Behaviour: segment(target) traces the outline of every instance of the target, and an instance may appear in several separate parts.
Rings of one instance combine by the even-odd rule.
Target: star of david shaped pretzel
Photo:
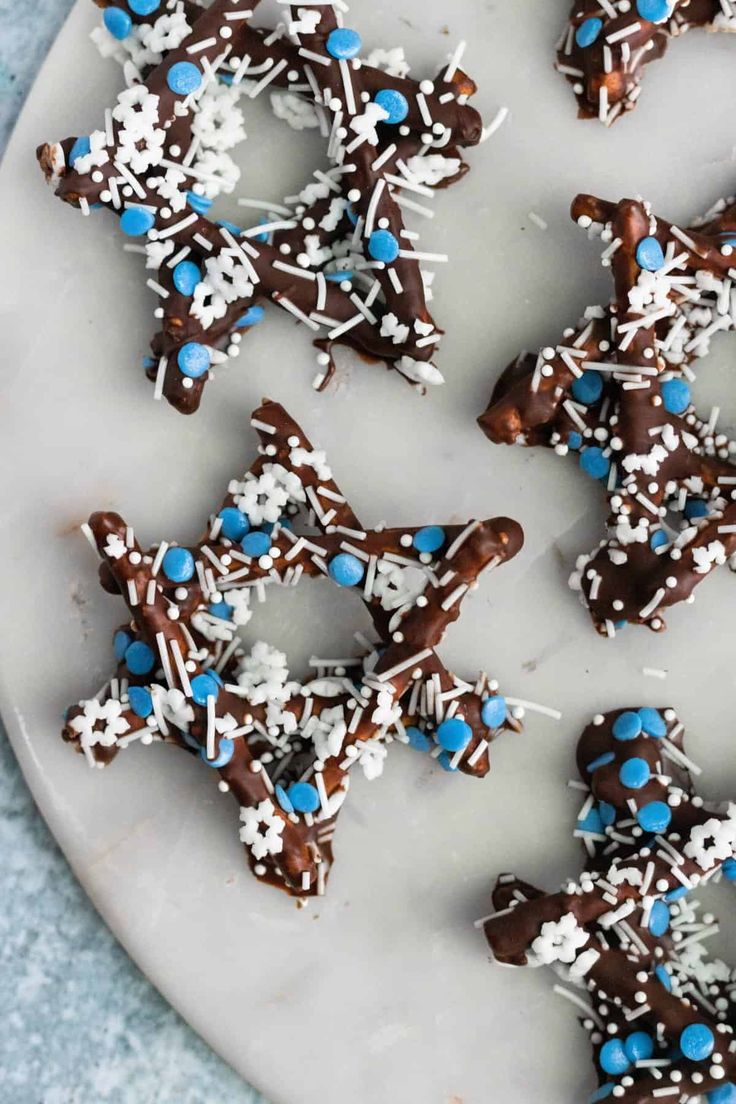
[[[730,0],[600,0],[577,0],[573,4],[569,22],[558,44],[556,67],[573,87],[581,118],[597,118],[607,127],[636,106],[642,90],[642,79],[645,66],[663,56],[671,39],[679,38],[690,29],[703,28],[709,32],[736,31],[736,5]]]
[[[663,610],[681,601],[693,601],[694,589],[717,565],[732,561],[736,548],[736,467],[732,459],[736,445],[716,429],[718,407],[706,418],[698,417],[691,399],[692,364],[708,352],[713,335],[733,328],[736,321],[732,252],[736,239],[736,208],[733,200],[719,202],[698,227],[684,230],[653,215],[648,204],[627,199],[615,205],[582,194],[573,202],[572,217],[606,243],[602,261],[614,271],[615,297],[607,308],[590,307],[577,328],[566,330],[559,345],[522,356],[504,371],[478,424],[493,442],[551,446],[559,454],[577,454],[581,468],[604,485],[610,509],[606,538],[592,555],[580,557],[570,583],[579,591],[598,631],[612,637],[625,623],[641,623],[657,631],[664,628]]]
[[[123,1],[105,5],[101,45],[123,61],[129,85],[94,133],[38,147],[39,162],[61,199],[88,212],[102,204],[119,214],[121,229],[157,275],[147,283],[158,296],[161,328],[152,341],[153,358],[145,365],[156,391],[185,414],[196,410],[213,367],[240,353],[241,336],[262,318],[261,301],[274,301],[314,332],[320,368],[315,386],[322,387],[335,369],[330,350],[337,343],[351,346],[367,357],[384,361],[419,386],[443,382],[431,359],[442,336],[427,308],[433,274],[426,267],[447,257],[416,250],[417,234],[404,228],[404,209],[432,216],[424,201],[467,171],[457,148],[476,144],[484,135],[479,114],[466,102],[476,86],[458,67],[459,51],[435,81],[412,81],[401,51],[374,51],[375,65],[360,59],[361,36],[343,24],[344,2],[283,5],[284,19],[273,31],[254,28],[249,20],[259,1],[217,0],[207,9],[177,0],[155,4]],[[274,101],[280,114],[297,127],[320,126],[332,165],[283,204],[243,200],[246,206],[266,210],[261,222],[246,230],[208,216],[213,198],[234,188],[239,173],[228,151],[244,138],[242,102],[274,87],[286,92]]]
[[[497,912],[480,921],[496,961],[511,966],[551,965],[567,984],[554,987],[582,1013],[582,1023],[590,1037],[599,1086],[589,1101],[620,1101],[624,1104],[656,1104],[661,1100],[731,1104],[736,1098],[736,975],[731,967],[709,955],[703,943],[719,929],[713,915],[700,913],[692,892],[715,877],[736,881],[736,804],[708,804],[694,792],[692,776],[701,772],[683,751],[683,726],[672,709],[659,710],[647,707],[598,714],[582,734],[576,756],[581,782],[570,783],[585,794],[575,832],[587,849],[587,865],[579,879],[565,884],[559,893],[547,894],[509,874],[499,878],[492,899]]]
[[[137,543],[133,529],[116,513],[93,513],[85,531],[101,558],[101,586],[126,600],[130,621],[115,634],[116,674],[98,695],[69,709],[62,735],[84,753],[91,765],[104,766],[133,741],[165,740],[197,754],[220,775],[220,789],[231,791],[241,807],[241,835],[254,874],[300,898],[323,893],[332,858],[332,834],[356,765],[371,779],[381,773],[387,745],[396,739],[436,757],[444,768],[481,777],[489,770],[488,744],[501,730],[520,730],[518,703],[499,694],[497,683],[482,674],[471,684],[448,671],[435,651],[449,625],[458,618],[463,598],[476,588],[480,575],[514,557],[524,540],[519,524],[505,517],[459,525],[364,529],[333,479],[324,454],[316,450],[281,406],[266,400],[252,418],[262,442],[257,459],[242,479],[231,480],[222,506],[209,520],[203,540],[189,549],[163,542],[146,551]],[[306,575],[356,589],[370,613],[377,639],[374,645],[359,635],[360,655],[347,659],[313,659],[314,677],[301,683],[290,677],[285,656],[261,641],[248,652],[238,635],[271,585],[294,586]]]

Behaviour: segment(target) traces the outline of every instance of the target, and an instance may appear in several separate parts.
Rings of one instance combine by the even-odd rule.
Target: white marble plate
[[[509,867],[550,888],[580,865],[570,833],[577,803],[565,786],[580,725],[597,709],[636,703],[675,704],[690,726],[692,754],[707,768],[702,788],[714,797],[734,794],[734,580],[725,569],[702,585],[694,607],[677,608],[663,637],[632,628],[610,643],[596,637],[564,581],[575,555],[596,541],[603,509],[594,485],[570,464],[545,453],[491,447],[473,425],[497,373],[519,349],[553,339],[590,299],[609,293],[594,247],[567,221],[568,202],[578,189],[613,197],[642,192],[674,220],[686,219],[734,184],[732,119],[734,44],[727,38],[692,34],[649,72],[638,112],[611,131],[576,121],[571,92],[552,69],[552,48],[568,2],[380,0],[353,7],[367,43],[404,43],[417,67],[432,73],[461,36],[469,39],[468,68],[481,79],[478,103],[490,116],[504,102],[511,120],[490,143],[469,155],[474,170],[464,182],[436,199],[436,221],[423,227],[428,248],[452,253],[452,267],[437,277],[435,313],[449,331],[439,359],[448,384],[421,399],[396,376],[344,354],[337,384],[324,396],[312,392],[313,359],[308,335],[275,309],[244,344],[243,355],[207,390],[202,412],[188,420],[155,401],[138,365],[150,335],[152,303],[135,257],[123,253],[114,221],[104,211],[87,220],[52,198],[34,164],[35,144],[95,126],[120,80],[115,66],[101,61],[86,38],[97,12],[80,0],[41,73],[2,167],[0,193],[3,250],[0,527],[2,713],[40,808],[99,910],[147,975],[211,1045],[278,1104],[479,1104],[487,1099],[558,1104],[583,1099],[593,1083],[584,1036],[543,975],[492,968],[471,919],[487,910],[491,878]],[[110,668],[110,634],[122,608],[97,587],[95,561],[77,526],[95,507],[119,509],[145,539],[192,539],[230,474],[246,468],[255,441],[247,415],[265,393],[285,402],[315,440],[328,448],[336,475],[365,521],[416,524],[509,512],[526,526],[527,546],[515,562],[487,580],[443,645],[443,654],[459,673],[491,668],[509,693],[563,708],[562,724],[530,714],[526,734],[494,744],[493,771],[484,782],[447,776],[407,749],[396,748],[381,782],[357,784],[341,821],[329,896],[306,910],[255,882],[244,865],[232,799],[219,795],[211,772],[165,747],[130,749],[105,773],[93,773],[58,738],[62,709],[98,686]],[[363,613],[345,594],[336,609],[316,583],[266,607],[253,631],[288,646],[296,668],[311,647],[344,644]],[[255,109],[244,176],[249,194],[280,197],[315,164],[313,139],[284,129]],[[736,418],[732,338],[723,338],[701,374],[702,403],[720,402],[726,427]],[[664,684],[641,675],[645,664],[670,671]],[[546,234],[528,219],[531,209],[550,222]]]

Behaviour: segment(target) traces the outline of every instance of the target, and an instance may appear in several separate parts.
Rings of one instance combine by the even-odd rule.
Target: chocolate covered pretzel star
[[[681,601],[693,601],[695,587],[718,565],[731,562],[736,552],[736,445],[716,429],[718,408],[705,419],[698,416],[691,398],[692,364],[708,352],[712,336],[736,324],[733,253],[736,242],[736,209],[733,200],[721,202],[699,225],[686,231],[653,215],[648,204],[627,199],[615,205],[582,194],[573,202],[572,217],[606,243],[602,262],[612,268],[616,294],[607,308],[590,307],[576,329],[567,329],[559,345],[522,356],[503,373],[478,424],[493,442],[551,446],[559,454],[575,454],[583,471],[604,485],[610,509],[606,537],[590,556],[581,556],[571,579],[599,632],[611,636],[626,623],[641,623],[657,631],[664,628],[663,610]]]
[[[232,791],[240,806],[240,835],[255,875],[301,898],[323,893],[333,856],[331,837],[355,766],[372,779],[381,773],[387,745],[396,740],[433,755],[445,769],[481,777],[489,771],[489,742],[503,730],[519,731],[523,707],[499,694],[497,683],[482,673],[472,684],[447,671],[436,651],[448,626],[458,618],[463,599],[477,587],[480,575],[512,558],[522,546],[522,530],[506,517],[460,525],[364,529],[334,481],[324,453],[315,449],[281,406],[266,400],[251,421],[262,441],[258,458],[242,478],[232,480],[221,508],[210,517],[202,541],[190,548],[162,542],[146,551],[137,543],[133,529],[116,513],[94,513],[85,531],[101,558],[101,586],[126,600],[130,619],[115,635],[116,674],[95,697],[70,707],[62,734],[95,765],[103,766],[134,741],[166,740],[197,755],[220,775],[220,790]],[[370,613],[377,639],[374,645],[357,633],[360,650],[356,657],[311,660],[313,676],[301,682],[290,677],[286,656],[260,640],[248,650],[238,635],[273,586],[295,586],[306,575],[356,590]]]
[[[314,385],[323,387],[334,368],[330,349],[338,343],[351,346],[370,359],[382,360],[419,386],[443,382],[431,359],[442,335],[428,309],[434,265],[448,258],[416,249],[417,234],[404,226],[405,209],[432,217],[425,201],[467,171],[459,151],[484,137],[480,115],[467,103],[476,86],[459,68],[460,51],[434,80],[411,80],[401,51],[375,51],[363,61],[360,34],[344,24],[344,2],[282,5],[283,19],[273,30],[253,27],[249,21],[259,1],[217,0],[207,9],[179,0],[144,5],[102,3],[104,23],[96,37],[101,48],[120,59],[129,85],[94,133],[39,147],[38,160],[61,199],[88,212],[104,205],[120,216],[120,227],[156,275],[147,282],[158,297],[161,329],[152,342],[153,357],[146,366],[156,392],[186,414],[196,410],[213,367],[238,354],[242,337],[263,315],[262,301],[271,299],[314,332],[320,370]],[[260,223],[245,229],[211,217],[212,202],[223,192],[232,192],[240,176],[229,152],[245,138],[245,104],[268,89],[277,114],[296,128],[318,127],[326,141],[330,168],[282,203],[243,199],[245,207],[262,212]]]
[[[701,916],[692,892],[716,876],[736,881],[736,804],[709,805],[694,793],[692,775],[701,773],[683,751],[683,727],[672,710],[644,708],[598,714],[582,734],[576,757],[582,783],[570,783],[585,794],[575,833],[586,844],[587,862],[584,874],[551,895],[506,874],[500,878],[492,895],[497,912],[481,921],[495,960],[506,965],[551,965],[572,987],[554,987],[583,1012],[582,1023],[589,1034],[599,1086],[589,1101],[615,1100],[628,1104],[656,1104],[663,1100],[732,1104],[736,1097],[736,973],[721,960],[709,957],[703,942],[719,928],[711,914]]]

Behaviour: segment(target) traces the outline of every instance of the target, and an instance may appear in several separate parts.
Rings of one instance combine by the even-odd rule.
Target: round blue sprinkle
[[[132,29],[132,20],[129,14],[120,8],[114,7],[108,7],[104,12],[103,19],[104,25],[112,36],[119,40],[125,39],[130,33]]]
[[[176,265],[173,272],[173,282],[177,291],[186,296],[192,296],[197,285],[201,282],[202,278],[201,272],[199,268],[194,262],[187,260],[183,260]]]
[[[320,802],[318,791],[315,786],[305,782],[296,782],[291,785],[288,790],[288,798],[296,812],[301,813],[313,813],[319,808]]]
[[[264,522],[261,527],[263,531],[270,536],[278,523],[280,528],[292,529],[293,527],[290,518],[287,516],[282,516],[277,523],[267,522]]]
[[[705,501],[698,499],[692,498],[687,501],[684,510],[684,516],[689,520],[693,520],[709,516],[709,506]]]
[[[146,234],[153,226],[155,222],[155,215],[150,211],[140,207],[132,206],[125,209],[120,218],[120,228],[127,236],[141,236]]]
[[[639,825],[645,832],[657,834],[665,831],[671,822],[672,814],[668,805],[661,801],[652,801],[641,807],[637,813],[637,821]]]
[[[578,831],[588,832],[602,835],[604,827],[598,810],[593,806],[589,811],[585,818],[578,818],[576,826]]]
[[[441,527],[436,525],[422,528],[413,536],[413,544],[416,550],[422,553],[433,553],[439,550],[445,542],[446,538],[445,530]]]
[[[666,533],[663,529],[656,529],[652,534],[649,542],[650,548],[654,551],[669,544],[669,539]]]
[[[588,764],[587,768],[587,772],[592,773],[600,767],[607,765],[614,761],[616,757],[614,752],[605,752]]]
[[[227,737],[221,737],[219,743],[218,753],[214,759],[208,759],[205,746],[200,749],[200,758],[209,766],[215,768],[223,767],[229,763],[233,757],[234,751],[234,741]]]
[[[153,668],[155,659],[153,651],[147,644],[142,641],[134,641],[127,648],[125,654],[125,662],[131,674],[138,675],[148,674]]]
[[[153,705],[151,693],[145,687],[137,686],[130,686],[128,692],[130,707],[135,714],[143,719],[147,717],[153,712]]]
[[[359,55],[362,45],[362,41],[358,32],[349,28],[337,28],[330,33],[326,42],[326,48],[329,55],[338,60],[350,59]]]
[[[729,881],[736,881],[736,859],[732,858],[728,858],[724,862],[721,869],[724,877]]]
[[[73,167],[77,158],[88,155],[91,149],[90,140],[88,136],[79,136],[74,142],[68,156],[68,164]]]
[[[481,718],[484,724],[489,728],[497,728],[503,724],[507,717],[507,704],[505,698],[501,695],[493,695],[484,699],[481,709]]]
[[[265,312],[262,306],[256,305],[249,308],[235,323],[236,328],[243,328],[255,325],[263,320]]]
[[[613,1075],[619,1075],[625,1073],[628,1069],[630,1065],[630,1061],[625,1051],[623,1044],[619,1039],[614,1038],[607,1041],[601,1048],[599,1055],[599,1062],[602,1069],[605,1073]]]
[[[656,977],[667,991],[671,991],[672,984],[670,975],[664,966],[660,965],[656,965],[654,972]]]
[[[440,746],[447,751],[454,753],[466,747],[472,737],[472,729],[465,721],[457,717],[453,717],[441,722],[436,731],[436,739]]]
[[[601,821],[604,827],[612,826],[616,819],[616,810],[614,806],[609,803],[601,800],[598,805],[598,809]]]
[[[602,448],[595,446],[589,446],[580,453],[580,458],[579,462],[582,469],[587,474],[596,479],[602,479],[606,477],[610,469],[610,461],[604,454]]]
[[[576,44],[582,48],[586,48],[593,44],[599,36],[603,26],[602,19],[593,17],[586,20],[578,26],[575,36]]]
[[[193,577],[195,570],[195,562],[192,553],[186,548],[175,547],[167,550],[162,561],[162,568],[164,573],[169,580],[176,583],[186,583]]]
[[[666,736],[667,732],[667,724],[659,711],[651,707],[643,707],[638,710],[638,714],[641,720],[644,733],[649,736],[660,739]]]
[[[706,1093],[706,1098],[709,1104],[736,1104],[736,1085],[732,1082],[728,1082],[718,1086]]]
[[[186,96],[196,91],[200,86],[202,79],[202,74],[200,70],[194,63],[186,61],[180,61],[171,66],[167,74],[167,84],[171,91],[178,95]]]
[[[361,582],[365,573],[365,569],[361,561],[355,556],[350,553],[339,553],[331,559],[328,565],[328,572],[330,576],[338,585],[347,587],[354,586]]]
[[[659,938],[666,933],[670,925],[670,911],[667,905],[662,901],[654,901],[651,911],[649,921],[649,931],[655,938]]]
[[[577,431],[571,431],[568,436],[567,442],[569,449],[577,450],[581,447],[583,440],[582,435]]]
[[[383,121],[388,124],[395,125],[401,123],[407,117],[409,108],[407,99],[402,93],[395,89],[387,88],[379,91],[375,97],[375,101],[387,114],[387,118]]]
[[[211,615],[223,620],[231,620],[233,613],[233,608],[226,601],[220,601],[222,602],[213,603],[208,606],[208,611]]]
[[[274,795],[280,807],[287,815],[294,812],[294,808],[284,789],[280,784],[276,784],[274,788]]]
[[[646,1032],[640,1030],[629,1035],[624,1042],[624,1049],[628,1057],[632,1063],[638,1061],[647,1060],[653,1056],[654,1052],[654,1042],[651,1036]]]
[[[435,761],[442,767],[442,769],[448,772],[456,772],[458,768],[454,766],[452,761],[453,757],[448,751],[442,751]]]
[[[206,196],[198,194],[192,191],[187,191],[186,196],[188,205],[196,212],[203,215],[207,214],[212,205],[213,201]]]
[[[160,4],[160,0],[128,0],[128,6],[134,13],[140,16],[146,16],[151,14],[159,8]]]
[[[636,259],[638,264],[641,268],[651,272],[657,272],[664,264],[664,256],[661,245],[656,238],[651,236],[643,239],[639,242],[636,252]]]
[[[186,342],[179,350],[177,354],[177,363],[180,370],[183,374],[191,378],[199,378],[209,370],[210,364],[210,354],[208,349],[202,344],[195,342]]]
[[[373,230],[369,238],[368,245],[368,252],[373,259],[387,264],[393,263],[397,259],[399,252],[399,245],[397,239],[389,230],[383,229]]]
[[[683,886],[679,886],[679,887],[666,893],[664,899],[668,903],[675,902],[685,897],[689,891],[687,887]]]
[[[613,725],[612,732],[614,737],[620,741],[629,741],[635,739],[641,734],[643,726],[643,721],[640,713],[632,711],[625,711],[618,716]]]
[[[327,273],[324,273],[326,280],[333,283],[341,283],[345,281],[350,282],[354,279],[354,271],[345,269],[342,269]]]
[[[645,759],[638,757],[632,757],[624,762],[621,766],[619,772],[619,779],[622,785],[631,789],[641,789],[647,784],[651,776],[651,771],[648,763]]]
[[[192,696],[195,703],[201,706],[205,706],[209,697],[217,698],[219,691],[219,686],[217,681],[213,678],[211,673],[203,673],[194,677],[191,681]]]
[[[250,524],[248,519],[242,511],[236,507],[225,507],[220,512],[218,516],[222,522],[220,533],[226,538],[233,541],[241,541],[248,532],[250,528]]]
[[[694,1023],[687,1026],[681,1033],[679,1042],[680,1048],[684,1056],[692,1061],[704,1061],[712,1054],[715,1044],[714,1034],[707,1025],[702,1023]]]
[[[431,745],[430,741],[425,732],[414,726],[406,727],[406,734],[408,738],[409,746],[418,751],[426,752],[430,749]]]
[[[661,393],[664,406],[667,412],[677,415],[684,413],[690,405],[691,399],[691,393],[690,388],[686,381],[680,378],[674,378],[666,381],[661,385]]]
[[[113,651],[116,660],[120,661],[123,659],[132,639],[129,634],[122,630],[118,630],[115,634],[113,640]]]
[[[265,555],[269,552],[271,545],[271,540],[268,534],[259,530],[255,530],[248,533],[241,542],[241,546],[246,555],[256,558]]]
[[[598,1104],[602,1101],[608,1099],[616,1086],[613,1082],[609,1082],[600,1086],[589,1098],[589,1104]]]
[[[582,375],[574,380],[571,387],[571,391],[573,396],[577,401],[586,405],[592,405],[600,400],[603,390],[603,381],[600,373],[593,370],[584,371]]]
[[[654,23],[658,23],[668,19],[672,11],[670,0],[637,0],[637,11],[640,17]]]

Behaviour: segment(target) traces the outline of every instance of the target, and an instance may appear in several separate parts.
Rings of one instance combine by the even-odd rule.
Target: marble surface
[[[34,804],[0,726],[0,1023],[0,1101],[4,1104],[253,1104],[264,1101],[207,1047],[153,989],[111,935],[72,874]],[[27,92],[73,0],[34,0],[33,4],[0,0],[0,149],[2,153]]]

